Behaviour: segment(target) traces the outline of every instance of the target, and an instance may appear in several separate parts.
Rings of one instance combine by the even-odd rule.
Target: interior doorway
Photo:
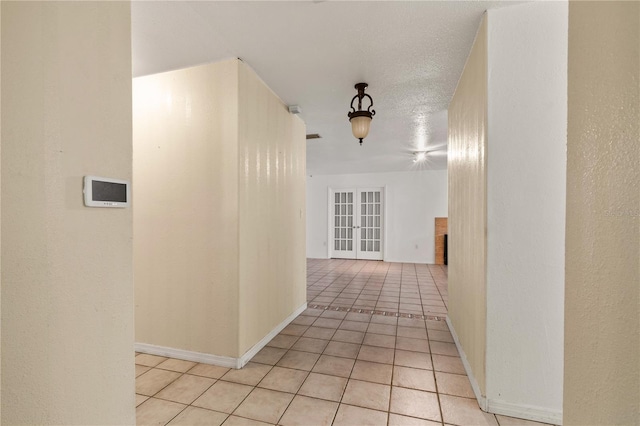
[[[384,188],[360,188],[334,189],[330,188],[329,193],[329,246],[330,250],[329,257],[334,258],[354,259],[383,260],[384,244]]]

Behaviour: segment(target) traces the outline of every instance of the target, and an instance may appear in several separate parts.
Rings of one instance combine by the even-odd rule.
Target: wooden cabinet
[[[447,217],[436,217],[435,220],[435,264],[444,264],[445,236],[448,232]]]

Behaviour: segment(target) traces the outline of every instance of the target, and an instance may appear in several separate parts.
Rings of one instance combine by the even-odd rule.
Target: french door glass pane
[[[358,197],[354,192],[343,191],[334,193],[334,210],[335,214],[334,221],[334,247],[335,251],[352,252],[356,249],[364,253],[381,252],[381,244],[382,234],[381,229],[382,197],[380,191],[358,191],[362,194]],[[353,217],[360,212],[360,220]],[[361,203],[354,209],[354,202]],[[353,230],[359,228],[358,232]]]

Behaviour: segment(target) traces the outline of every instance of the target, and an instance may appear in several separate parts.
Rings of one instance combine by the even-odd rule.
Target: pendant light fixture
[[[373,105],[373,101],[370,95],[363,93],[368,86],[368,83],[359,83],[354,86],[358,93],[352,98],[351,105],[351,110],[348,114],[349,120],[352,126],[352,131],[355,138],[359,139],[360,145],[362,145],[363,140],[368,134],[372,118],[375,114],[375,110],[371,109]],[[369,99],[370,104],[366,110],[362,110],[362,101],[365,97]],[[357,111],[354,106],[354,101],[358,99]]]

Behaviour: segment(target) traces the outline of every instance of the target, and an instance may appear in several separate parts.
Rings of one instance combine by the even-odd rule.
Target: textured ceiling
[[[319,133],[323,138],[307,141],[307,174],[354,173],[446,168],[446,157],[442,151],[429,156],[424,163],[412,163],[413,151],[435,148],[446,149],[447,123],[446,111],[470,49],[483,12],[487,9],[510,4],[506,2],[459,1],[365,2],[335,1],[243,2],[171,2],[143,1],[132,4],[133,73],[139,76],[237,57],[249,64],[274,92],[288,105],[300,105],[308,133]],[[361,147],[351,133],[347,115],[350,100],[355,94],[354,84],[361,81],[368,83],[376,112],[369,135]]]

